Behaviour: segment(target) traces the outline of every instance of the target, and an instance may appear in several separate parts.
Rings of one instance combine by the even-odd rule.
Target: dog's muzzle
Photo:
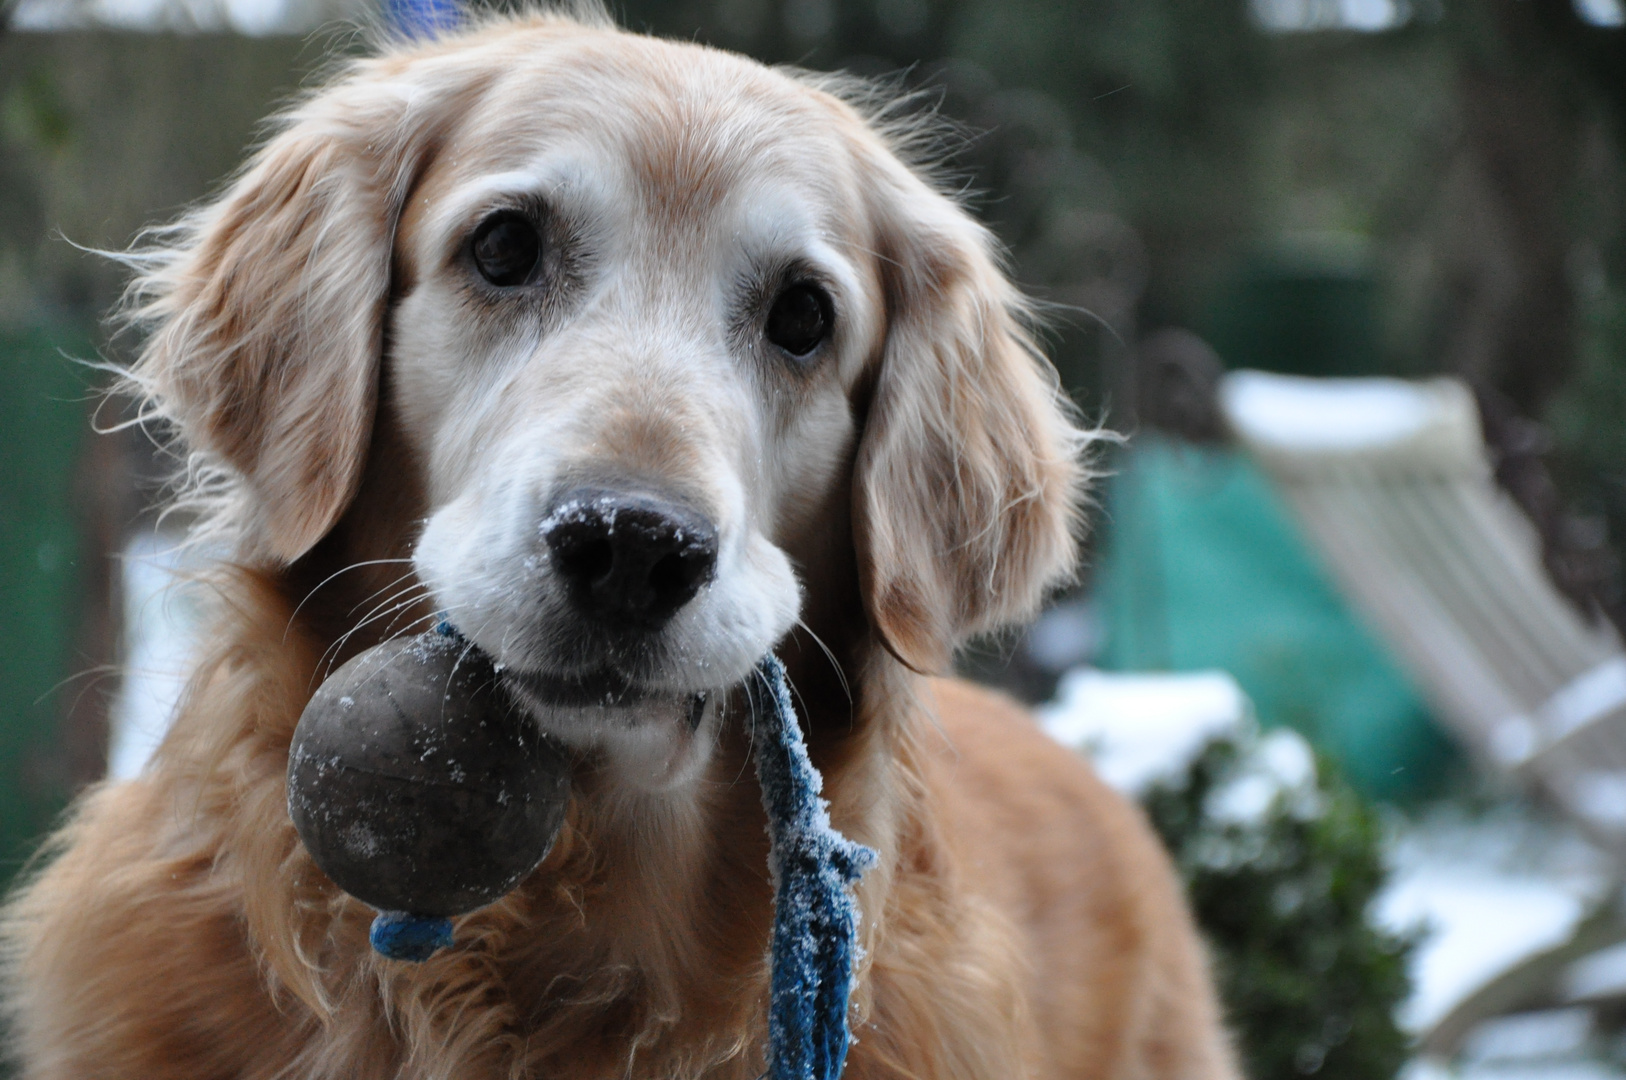
[[[562,671],[504,670],[508,687],[552,726],[573,729],[638,726],[654,716],[682,716],[692,732],[701,723],[709,693],[702,691],[676,692],[651,686],[645,667],[658,652],[662,632],[717,574],[718,530],[706,516],[682,503],[645,492],[578,486],[555,498],[538,529],[551,571],[548,588],[556,603],[552,639],[565,663]]]

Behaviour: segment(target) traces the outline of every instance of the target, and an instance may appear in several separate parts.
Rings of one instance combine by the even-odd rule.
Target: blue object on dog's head
[[[453,944],[453,932],[451,920],[447,918],[414,915],[409,913],[385,911],[378,914],[371,924],[369,939],[374,950],[389,959],[422,963],[438,950]]]
[[[385,9],[391,28],[410,39],[434,39],[442,33],[457,28],[463,21],[462,5],[455,0],[386,0]]]
[[[777,890],[772,938],[768,1060],[770,1080],[836,1080],[842,1073],[849,1040],[847,1021],[853,966],[858,954],[858,909],[849,888],[876,859],[874,850],[848,840],[830,826],[827,802],[819,796],[823,781],[809,760],[791,700],[783,664],[771,653],[757,669],[767,692],[754,709],[753,746],[771,840],[770,863]]]

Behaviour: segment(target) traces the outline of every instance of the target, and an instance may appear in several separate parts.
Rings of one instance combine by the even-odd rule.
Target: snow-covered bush
[[[1212,737],[1184,769],[1149,784],[1138,797],[1172,853],[1209,946],[1219,987],[1250,1080],[1283,1080],[1304,1075],[1337,1080],[1390,1080],[1408,1056],[1408,1039],[1395,1023],[1396,1008],[1408,993],[1406,962],[1412,942],[1376,928],[1368,918],[1371,901],[1385,879],[1379,816],[1296,734],[1286,730],[1259,735],[1249,722]]]

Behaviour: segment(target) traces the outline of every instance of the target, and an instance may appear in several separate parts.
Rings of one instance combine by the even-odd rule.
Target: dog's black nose
[[[544,521],[541,530],[553,557],[553,565],[577,604],[602,618],[652,629],[662,624],[692,598],[714,575],[717,556],[717,531],[703,516],[683,506],[646,496],[583,488],[559,497]]]

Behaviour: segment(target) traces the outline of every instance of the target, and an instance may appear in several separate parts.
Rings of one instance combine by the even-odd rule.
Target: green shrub
[[[1185,880],[1195,915],[1209,942],[1216,978],[1249,1080],[1279,1080],[1310,1075],[1327,1080],[1390,1080],[1408,1057],[1408,1037],[1395,1025],[1395,1010],[1410,989],[1405,962],[1414,943],[1370,924],[1366,913],[1386,874],[1380,851],[1381,824],[1375,812],[1321,759],[1301,784],[1281,783],[1259,766],[1260,748],[1269,738],[1246,735],[1213,740],[1178,780],[1151,788],[1142,801]],[[1223,806],[1242,784],[1255,784],[1256,811],[1239,815]],[[1267,783],[1265,800],[1257,798],[1260,783]]]

